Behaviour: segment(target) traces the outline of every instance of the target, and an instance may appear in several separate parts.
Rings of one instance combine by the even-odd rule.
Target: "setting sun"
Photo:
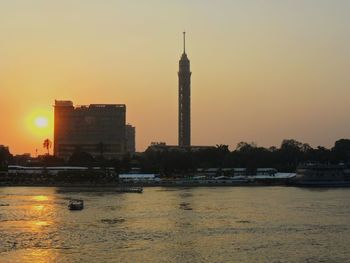
[[[38,109],[33,109],[26,117],[25,121],[26,125],[25,126],[28,132],[28,135],[30,135],[34,138],[37,138],[37,145],[39,146],[35,146],[40,148],[43,139],[52,137],[53,129],[53,116],[51,110],[51,109],[40,108],[40,109],[36,108]]]
[[[36,127],[41,128],[46,128],[48,125],[48,119],[45,117],[37,117],[34,122],[36,126]]]

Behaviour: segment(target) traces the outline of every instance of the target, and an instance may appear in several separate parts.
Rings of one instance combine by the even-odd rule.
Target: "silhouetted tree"
[[[327,149],[326,148],[322,146],[319,146],[315,149],[311,149],[308,151],[307,151],[305,160],[308,161],[316,163],[324,163],[322,164],[333,163],[334,161],[334,156],[332,156],[332,154],[331,150]]]
[[[207,148],[193,152],[189,151],[156,151],[148,149],[138,157],[138,162],[143,172],[160,172],[164,174],[169,175],[176,173],[184,173],[193,171],[198,168],[206,168],[241,167],[248,168],[249,171],[254,172],[256,168],[263,167],[270,167],[278,169],[279,171],[294,172],[299,164],[307,162],[326,163],[350,162],[350,140],[344,139],[337,141],[331,151],[321,145],[314,149],[308,144],[292,139],[283,140],[279,148],[274,146],[269,148],[259,147],[254,143],[241,142],[237,144],[236,149],[230,152],[227,145],[218,145],[215,147]]]
[[[47,149],[47,155],[49,155],[49,149],[52,147],[52,143],[48,138],[44,140],[43,145],[44,148]]]
[[[279,160],[283,165],[284,169],[287,171],[291,171],[295,170],[298,164],[298,163],[303,161],[303,152],[302,150],[303,144],[293,139],[285,139],[284,141],[283,139],[279,152]]]
[[[219,167],[224,168],[229,162],[228,157],[230,152],[229,149],[228,145],[224,145],[222,144],[218,145],[217,143],[216,148],[218,154],[219,162]]]
[[[0,168],[6,166],[12,158],[12,155],[10,153],[8,148],[6,147],[0,147]]]
[[[239,142],[236,147],[236,150],[242,152],[247,152],[251,151],[257,147],[257,146],[254,142],[250,143],[244,142]]]
[[[350,160],[350,139],[341,139],[336,141],[334,146],[332,149],[335,159],[336,159],[343,162],[349,162]]]

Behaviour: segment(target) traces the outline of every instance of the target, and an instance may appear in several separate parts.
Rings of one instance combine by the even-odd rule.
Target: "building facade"
[[[76,151],[81,151],[86,152],[94,156],[103,156],[108,159],[114,158],[118,158],[126,152],[126,142],[125,138],[126,130],[126,106],[123,104],[94,104],[83,106],[74,106],[72,101],[56,101],[54,107],[54,152],[55,156],[67,159]]]
[[[126,127],[126,151],[129,153],[134,154],[136,151],[136,128],[133,126],[129,124],[127,124]]]
[[[184,49],[179,64],[178,80],[179,82],[179,96],[178,101],[179,105],[178,120],[179,121],[178,128],[178,142],[179,146],[191,146],[191,79],[190,62],[187,56],[185,48],[185,32],[183,32]]]

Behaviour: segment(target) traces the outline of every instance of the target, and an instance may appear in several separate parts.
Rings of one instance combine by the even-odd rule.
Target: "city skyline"
[[[349,19],[350,3],[342,1],[308,1],[261,2],[223,1],[218,5],[209,1],[168,3],[164,5],[161,1],[142,2],[138,5],[110,1],[108,5],[101,5],[94,1],[49,3],[40,0],[35,4],[24,1],[9,1],[0,3],[0,22],[3,33],[0,37],[0,91],[0,115],[3,127],[0,131],[1,144],[8,145],[13,153],[35,152],[36,147],[43,154],[42,142],[46,137],[53,139],[53,114],[52,101],[60,98],[73,100],[78,104],[101,103],[126,103],[129,112],[127,121],[134,124],[138,131],[137,151],[142,151],[153,141],[164,141],[170,144],[177,144],[177,64],[181,43],[180,34],[185,28],[190,34],[191,66],[196,73],[192,79],[193,84],[192,139],[194,145],[228,144],[232,150],[239,141],[255,142],[261,146],[279,145],[283,139],[290,138],[309,143],[313,146],[322,145],[328,147],[337,139],[349,137],[350,131],[348,96],[350,52]]]

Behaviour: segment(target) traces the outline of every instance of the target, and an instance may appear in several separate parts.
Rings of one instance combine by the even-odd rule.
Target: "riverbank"
[[[151,182],[119,183],[115,182],[101,183],[37,183],[39,182],[31,183],[0,183],[0,187],[119,187],[123,186],[134,187],[221,187],[228,186],[233,187],[237,186],[241,187],[243,186],[247,187],[262,186],[284,186],[288,185],[284,182],[200,182],[178,181],[169,181],[165,182]]]

